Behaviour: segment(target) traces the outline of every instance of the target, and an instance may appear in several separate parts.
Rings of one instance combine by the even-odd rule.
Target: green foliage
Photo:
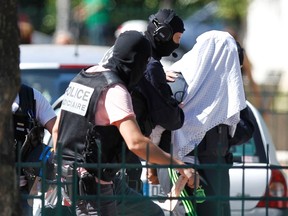
[[[198,9],[212,1],[213,0],[173,0],[169,1],[165,0],[160,1],[156,0],[111,0],[111,27],[115,28],[124,21],[131,19],[142,19],[147,20],[150,14],[155,13],[164,3],[170,2],[170,7],[174,9],[184,19],[194,13]],[[24,9],[27,13],[31,14],[33,21],[35,24],[35,29],[39,30],[45,33],[51,34],[54,32],[56,23],[56,0],[19,0],[20,9]],[[219,5],[219,17],[226,19],[239,25],[245,16],[246,16],[247,0],[220,0],[216,1]],[[76,6],[81,3],[82,0],[71,0],[71,13]],[[40,1],[41,3],[41,7],[39,7]]]
[[[241,25],[241,23],[244,17],[246,16],[248,3],[247,0],[218,0],[219,8],[219,16],[235,24],[236,25]]]
[[[55,0],[47,0],[47,4],[45,8],[45,15],[43,16],[41,29],[39,30],[47,34],[52,34],[54,32],[56,24],[56,4]]]

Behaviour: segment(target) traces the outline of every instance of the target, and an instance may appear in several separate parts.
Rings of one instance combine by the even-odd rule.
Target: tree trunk
[[[19,204],[18,185],[16,180],[16,176],[13,134],[11,117],[11,106],[18,91],[20,82],[19,65],[19,41],[17,21],[17,0],[0,0],[0,75],[0,210],[0,216],[16,216],[20,215],[19,210],[20,205]]]

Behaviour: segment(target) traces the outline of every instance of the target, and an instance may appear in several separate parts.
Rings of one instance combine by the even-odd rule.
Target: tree
[[[14,151],[14,143],[12,138],[11,111],[11,106],[16,95],[20,85],[19,62],[19,36],[17,24],[17,0],[1,0],[0,15],[0,93],[0,159],[0,216],[14,216],[19,215],[18,191],[18,187],[16,179],[16,173]]]

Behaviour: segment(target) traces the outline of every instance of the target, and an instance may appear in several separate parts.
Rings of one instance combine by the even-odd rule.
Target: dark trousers
[[[113,181],[113,184],[104,185],[100,185],[95,182],[94,177],[90,179],[87,179],[80,183],[82,186],[82,195],[100,195],[98,200],[97,198],[81,200],[77,202],[76,212],[77,216],[91,215],[98,216],[135,216],[164,216],[163,210],[156,204],[152,200],[148,199],[129,187],[126,182],[121,176],[117,176]]]
[[[192,198],[191,201],[196,208],[197,216],[230,216],[230,205],[228,199],[230,195],[229,164],[227,161],[228,143],[228,125],[219,125],[208,131],[205,136],[196,149],[192,151],[189,155],[197,157],[200,163],[198,171],[203,180],[200,183],[206,194],[206,200],[202,203],[196,203]],[[168,174],[168,169],[160,168],[162,169],[158,169],[158,176],[162,189],[167,193],[171,191],[172,184]],[[181,200],[179,201],[173,212],[175,216],[180,216],[189,215]],[[194,196],[193,191],[186,188],[188,195],[192,197]]]
[[[142,164],[140,158],[136,155],[131,152],[130,152],[128,153],[127,154],[127,163],[132,164],[136,167],[132,168],[127,168],[126,171],[126,175],[128,186],[138,192],[142,194],[143,193],[142,189],[143,185],[141,178],[142,170]]]
[[[200,175],[205,181],[201,182],[200,183],[205,192],[207,198],[205,202],[196,205],[198,216],[205,216],[209,215],[222,216],[231,216],[229,199],[230,193],[229,165],[227,161],[227,154],[229,149],[228,144],[228,139],[229,129],[227,125],[220,125],[215,127],[208,131],[203,139],[197,147],[193,152],[194,155],[197,156],[200,164],[198,171]]]
[[[115,195],[117,199],[117,204],[118,216],[164,216],[164,213],[162,209],[149,198],[151,197],[146,197],[137,192],[128,186],[125,180],[121,176],[117,176],[114,181],[115,191]]]
[[[107,184],[105,185],[96,183],[95,178],[94,176],[89,175],[88,177],[84,178],[81,179],[79,183],[79,189],[80,195],[93,196],[98,195],[97,198],[91,198],[86,200],[80,200],[77,202],[76,211],[77,216],[91,215],[98,216],[98,215],[102,216],[106,216],[117,215],[116,201],[115,201],[114,197],[114,193],[113,184]]]

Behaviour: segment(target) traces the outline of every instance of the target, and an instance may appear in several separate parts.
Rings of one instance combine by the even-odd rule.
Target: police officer
[[[176,15],[175,11],[171,9],[161,9],[156,14],[152,14],[149,18],[149,22],[145,34],[151,45],[152,49],[152,55],[148,63],[147,68],[144,73],[144,76],[139,83],[135,91],[139,91],[143,96],[145,100],[147,112],[142,115],[148,115],[152,123],[151,128],[148,127],[143,124],[140,125],[145,134],[150,135],[153,128],[157,125],[159,125],[169,130],[174,130],[179,128],[182,126],[184,119],[184,115],[182,110],[178,105],[177,101],[172,96],[171,89],[167,83],[163,66],[160,61],[162,57],[171,55],[173,51],[179,47],[180,40],[184,30],[184,25],[182,19]],[[136,107],[135,113],[136,111],[137,118],[141,119],[142,112],[141,107]],[[137,98],[132,95],[132,99],[136,98],[133,104],[137,105]],[[170,118],[166,118],[168,114]]]
[[[12,105],[12,110],[14,123],[14,127],[15,149],[16,156],[18,163],[20,160],[20,150],[27,136],[33,128],[36,134],[32,135],[38,137],[36,140],[37,144],[40,145],[42,141],[44,131],[39,128],[38,132],[35,129],[37,123],[37,127],[43,127],[47,129],[52,134],[52,129],[56,119],[56,115],[53,109],[50,104],[47,100],[39,91],[24,84],[21,84],[20,90],[15,99]],[[28,179],[21,172],[20,181],[20,190],[22,194],[29,194],[29,190]],[[22,216],[28,216],[32,215],[32,207],[28,204],[26,199],[21,201],[22,207]],[[39,160],[36,157],[35,160]],[[29,157],[34,157],[33,155]],[[29,154],[29,152],[26,153]]]
[[[55,145],[62,144],[56,148],[62,148],[62,155],[57,155],[58,158],[62,156],[64,165],[77,165],[85,163],[96,163],[100,165],[114,163],[125,164],[125,148],[127,148],[139,157],[152,163],[167,165],[171,164],[183,165],[182,162],[173,158],[155,145],[146,137],[142,134],[136,121],[129,92],[139,81],[142,77],[151,54],[151,49],[149,41],[140,33],[136,31],[128,31],[121,34],[117,39],[114,46],[112,57],[103,65],[97,65],[81,71],[70,83],[64,97],[65,104],[61,108],[61,112],[57,120],[53,129],[53,141]],[[86,214],[86,215],[98,212],[101,215],[117,215],[116,198],[114,192],[114,184],[123,183],[123,181],[114,181],[115,176],[120,168],[104,167],[95,168],[81,168],[77,170],[81,180],[81,186],[84,195],[95,195],[99,194],[112,197],[110,199],[96,200],[78,200],[76,204],[76,215]],[[128,188],[124,188],[120,191],[125,194],[126,202],[121,207],[122,211],[135,215],[163,215],[162,209],[150,200],[137,198],[137,203],[134,196],[141,195],[134,192],[130,193]],[[188,181],[188,184],[195,184],[192,177],[194,170],[190,168],[178,169]],[[133,196],[133,200],[126,196],[128,194]],[[86,139],[87,132],[91,139]],[[143,209],[149,209],[149,211],[143,211]]]
[[[149,61],[143,77],[132,93],[133,106],[136,114],[137,120],[143,133],[147,136],[155,138],[155,142],[160,139],[163,131],[166,130],[160,144],[162,149],[170,149],[170,130],[174,130],[178,129],[183,125],[184,119],[184,115],[182,109],[179,107],[177,102],[172,96],[171,90],[166,81],[166,77],[161,62],[162,57],[171,55],[179,46],[181,37],[185,29],[182,19],[171,9],[160,9],[157,13],[150,16],[145,36],[149,41],[152,47],[152,55]],[[157,184],[156,169],[148,169],[148,179],[150,183]],[[135,170],[132,169],[127,171],[129,177],[137,176]],[[134,158],[134,163],[137,163],[137,158]]]

